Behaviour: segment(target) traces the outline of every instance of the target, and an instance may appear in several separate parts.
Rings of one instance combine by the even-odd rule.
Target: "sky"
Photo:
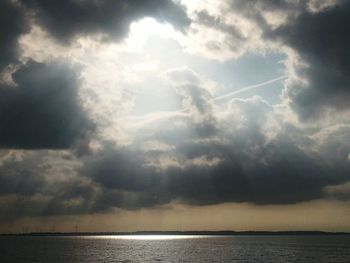
[[[185,230],[305,230],[350,231],[350,33],[350,2],[345,0],[93,0],[1,0],[0,8],[0,232],[59,231],[86,231]]]

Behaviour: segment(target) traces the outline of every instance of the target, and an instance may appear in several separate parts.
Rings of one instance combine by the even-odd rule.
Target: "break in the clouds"
[[[258,0],[182,1],[131,0],[79,1],[6,0],[0,3],[0,68],[1,72],[0,97],[0,218],[8,220],[39,216],[95,214],[116,209],[135,210],[179,203],[201,206],[247,202],[257,206],[294,204],[320,199],[349,200],[350,162],[349,63],[348,38],[349,2],[338,0],[262,1]]]
[[[247,52],[275,52],[279,49],[283,49],[289,57],[287,61],[287,67],[290,78],[287,82],[284,94],[292,107],[303,120],[318,117],[322,117],[324,112],[331,109],[348,109],[348,75],[349,69],[348,60],[349,54],[348,47],[348,36],[349,3],[345,1],[263,1],[252,0],[244,1],[236,1],[223,1],[214,9],[213,15],[211,10],[202,9],[196,12],[197,27],[201,28],[213,37],[204,37],[205,48],[203,52],[209,56],[225,59],[240,56]],[[221,12],[227,16],[220,16]]]

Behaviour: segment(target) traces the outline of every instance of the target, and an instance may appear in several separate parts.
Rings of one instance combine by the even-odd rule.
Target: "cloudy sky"
[[[215,230],[222,229],[245,230],[315,230],[350,231],[350,17],[350,1],[341,0],[80,0],[0,0],[0,232],[27,231],[73,231],[76,223],[81,231],[186,230]]]

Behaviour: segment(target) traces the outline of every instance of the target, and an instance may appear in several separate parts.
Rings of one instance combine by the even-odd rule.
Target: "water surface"
[[[220,236],[151,236],[95,236],[73,237],[0,237],[0,262],[42,262],[49,263],[63,262],[67,263],[88,262],[190,262],[298,262],[315,262],[319,263],[328,262],[350,262],[350,236]]]

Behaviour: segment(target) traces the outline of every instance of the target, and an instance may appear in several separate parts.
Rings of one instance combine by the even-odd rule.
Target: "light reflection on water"
[[[200,236],[196,235],[108,235],[104,236],[93,236],[81,237],[83,238],[102,239],[112,239],[131,240],[150,240],[148,241],[157,240],[169,240],[188,239],[208,238],[210,236],[203,236],[205,235]]]

